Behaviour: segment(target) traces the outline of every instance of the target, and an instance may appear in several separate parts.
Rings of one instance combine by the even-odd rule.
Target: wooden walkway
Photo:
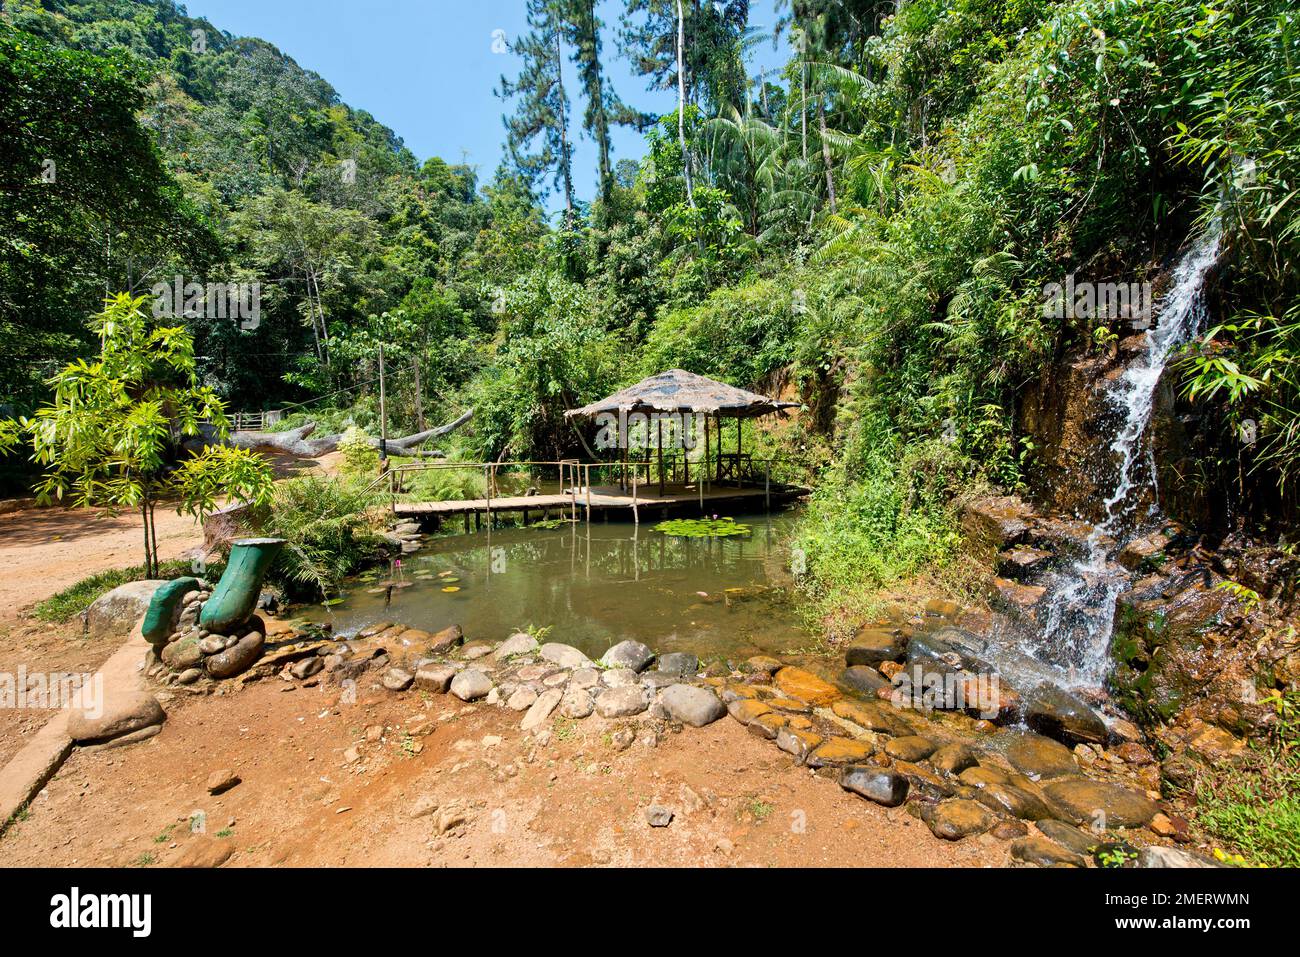
[[[555,517],[590,518],[599,514],[607,516],[612,512],[629,513],[636,522],[644,510],[654,517],[673,512],[689,512],[692,507],[712,514],[721,508],[754,509],[783,504],[807,494],[808,490],[801,487],[774,484],[769,488],[711,486],[703,491],[694,486],[666,486],[663,495],[659,494],[657,485],[639,486],[634,494],[614,486],[579,487],[557,494],[424,502],[396,502],[392,508],[397,516],[418,519],[437,519],[458,515],[478,517],[503,512],[521,513],[526,525],[530,512],[548,519],[554,511]]]

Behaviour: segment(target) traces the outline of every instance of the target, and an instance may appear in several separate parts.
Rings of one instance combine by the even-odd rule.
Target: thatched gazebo
[[[679,369],[673,369],[647,378],[642,381],[580,408],[566,411],[566,419],[618,416],[621,435],[628,417],[640,414],[656,425],[660,495],[664,492],[665,477],[662,433],[664,416],[702,416],[704,433],[703,470],[697,481],[706,483],[711,475],[719,483],[729,476],[741,484],[748,463],[742,445],[742,420],[772,414],[783,414],[786,409],[797,408],[799,403],[778,400]],[[724,416],[737,419],[735,453],[723,453],[721,423]],[[689,462],[684,454],[682,460],[684,481],[689,482]],[[716,457],[712,450],[711,421],[716,439]],[[626,442],[619,442],[626,466]]]

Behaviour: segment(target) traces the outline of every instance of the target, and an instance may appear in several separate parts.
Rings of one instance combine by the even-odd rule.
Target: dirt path
[[[143,533],[139,516],[133,512],[107,518],[98,509],[72,508],[31,508],[0,516],[0,620],[12,619],[36,603],[98,572],[141,564],[143,557]],[[181,558],[203,543],[201,522],[160,508],[156,514],[159,557],[163,560]]]
[[[1007,864],[1007,845],[989,835],[949,845],[901,808],[887,810],[844,792],[833,780],[813,774],[727,718],[703,729],[666,734],[656,748],[638,742],[620,753],[610,741],[618,722],[556,722],[549,744],[539,745],[518,729],[519,715],[499,708],[465,706],[451,698],[381,695],[342,705],[336,688],[295,686],[270,678],[234,694],[174,700],[163,732],[146,742],[118,749],[76,752],[20,821],[0,841],[0,866],[173,865],[188,859],[228,859],[226,866],[576,866],[603,865],[698,866],[978,866]],[[243,781],[219,797],[209,795],[204,784],[214,769],[233,770]],[[650,827],[644,809],[654,800],[675,810],[669,827]],[[202,811],[205,833],[191,832],[193,813]],[[367,740],[367,728],[384,727],[382,740]]]

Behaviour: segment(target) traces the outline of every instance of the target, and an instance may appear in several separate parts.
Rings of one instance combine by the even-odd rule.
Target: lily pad
[[[453,593],[457,592],[461,590],[459,586],[453,586],[447,586],[442,588],[441,591],[445,593]]]
[[[716,519],[672,519],[657,524],[654,529],[670,537],[692,538],[725,537],[743,536],[752,533],[751,526],[736,522],[730,518],[720,518]]]

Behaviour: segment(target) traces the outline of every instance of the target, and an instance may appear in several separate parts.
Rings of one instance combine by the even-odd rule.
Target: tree
[[[563,21],[558,0],[527,0],[527,19],[531,31],[514,42],[512,50],[524,60],[518,77],[512,82],[502,75],[496,94],[500,99],[517,99],[514,115],[502,118],[507,131],[507,149],[514,171],[535,189],[553,169],[555,185],[561,190],[565,203],[565,229],[572,229],[574,205],[572,170],[572,146],[568,134],[569,100],[563,84]],[[550,189],[543,187],[540,192],[545,195]]]
[[[21,431],[27,432],[34,448],[33,459],[47,472],[36,489],[41,500],[70,498],[76,504],[138,509],[142,518],[145,577],[157,577],[159,566],[154,514],[158,502],[175,502],[178,512],[197,515],[212,508],[220,496],[257,505],[268,504],[272,491],[272,468],[263,458],[245,450],[207,446],[199,454],[184,453],[183,440],[200,436],[200,423],[210,423],[219,441],[227,437],[229,424],[220,401],[211,389],[197,384],[192,339],[183,328],[158,326],[144,313],[145,298],[119,294],[89,324],[102,345],[95,361],[75,360],[49,380],[55,396],[31,418],[0,427],[0,444],[15,444]]]

